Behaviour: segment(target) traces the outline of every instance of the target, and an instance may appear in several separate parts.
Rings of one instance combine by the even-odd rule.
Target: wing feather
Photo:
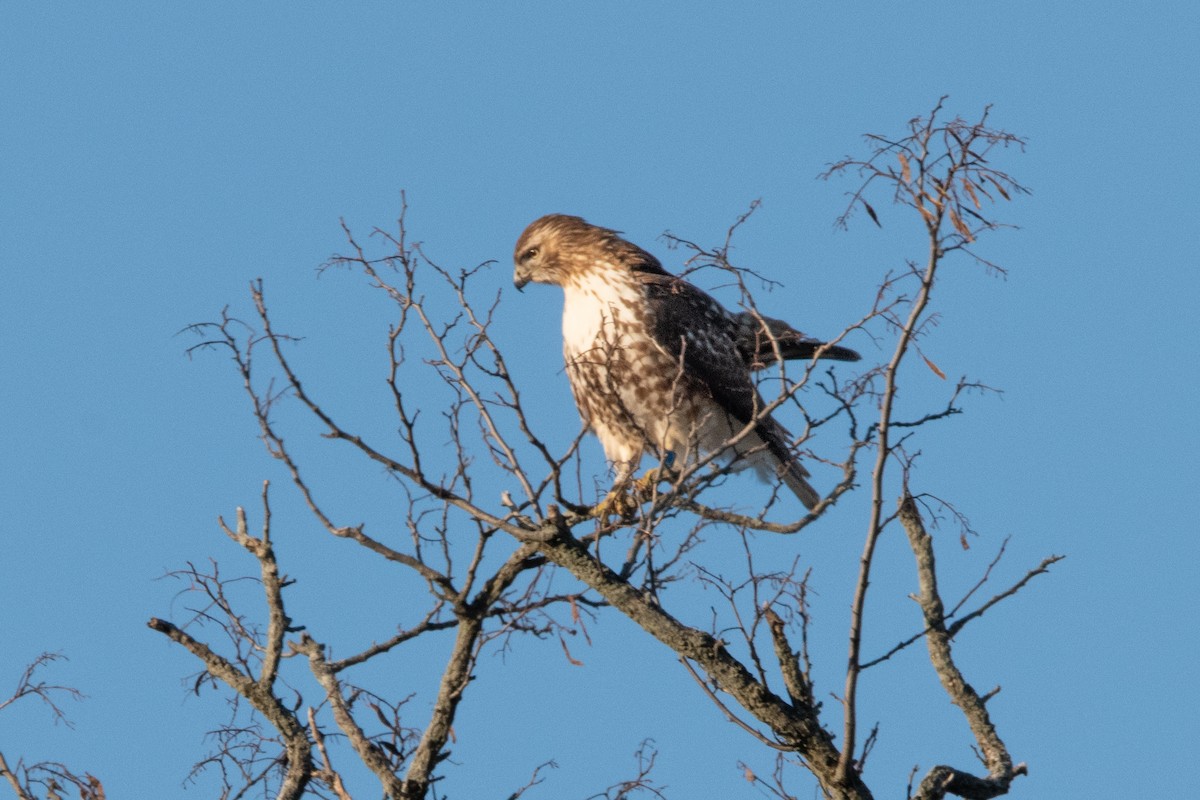
[[[748,369],[735,343],[732,320],[718,302],[701,290],[684,280],[668,274],[639,273],[638,277],[645,288],[650,318],[649,328],[657,343],[675,359],[682,357],[685,376],[699,388],[706,390],[720,406],[743,425],[748,424],[762,404]]]
[[[754,422],[754,430],[776,463],[779,475],[807,508],[812,508],[820,498],[804,479],[809,474],[798,461],[788,445],[789,433],[769,416],[754,419],[765,405],[755,386],[748,363],[738,344],[738,322],[715,300],[706,293],[684,280],[668,274],[645,274],[638,274],[644,287],[651,318],[650,328],[657,343],[676,359],[682,358],[684,375],[694,390],[706,391],[731,418],[742,426]]]
[[[858,361],[861,357],[856,351],[837,345],[829,345],[818,339],[806,336],[784,321],[743,311],[732,315],[735,323],[735,339],[745,361],[753,369],[760,369],[776,362],[780,356],[783,360],[810,360],[816,355],[823,359],[846,361]]]

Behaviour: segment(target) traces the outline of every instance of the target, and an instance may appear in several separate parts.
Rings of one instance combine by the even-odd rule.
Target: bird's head
[[[537,219],[527,227],[518,240],[514,253],[514,284],[519,290],[530,282],[534,282],[563,285],[573,260],[572,255],[580,251],[585,239],[595,237],[595,232],[602,231],[579,217],[559,214],[552,214]]]
[[[654,256],[621,238],[619,232],[591,224],[579,217],[553,213],[540,218],[529,225],[518,240],[514,253],[514,283],[519,290],[530,282],[546,283],[565,287],[598,270],[632,271],[663,273],[661,265]]]

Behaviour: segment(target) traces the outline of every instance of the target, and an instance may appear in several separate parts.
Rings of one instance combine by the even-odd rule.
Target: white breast
[[[605,345],[618,345],[616,327],[618,322],[630,322],[627,311],[642,301],[639,289],[628,277],[617,272],[595,270],[574,280],[564,287],[563,339],[564,354],[569,362],[575,357]]]

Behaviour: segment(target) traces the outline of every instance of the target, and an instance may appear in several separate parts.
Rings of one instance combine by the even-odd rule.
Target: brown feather
[[[809,338],[782,321],[729,312],[705,292],[665,270],[654,256],[620,237],[616,231],[591,225],[578,216],[550,215],[533,222],[519,238],[514,254],[514,282],[519,288],[531,281],[560,285],[564,291],[564,357],[580,414],[601,440],[607,458],[617,466],[619,480],[632,471],[647,448],[662,458],[667,450],[689,459],[721,447],[748,426],[752,429],[736,447],[737,453],[762,473],[781,479],[810,510],[821,498],[805,479],[809,475],[791,450],[788,431],[763,411],[764,405],[751,372],[779,359],[820,357],[856,361],[859,354]]]

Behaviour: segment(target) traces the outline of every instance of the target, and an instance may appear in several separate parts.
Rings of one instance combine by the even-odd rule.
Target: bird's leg
[[[637,510],[640,504],[651,499],[660,483],[674,480],[675,472],[673,468],[676,458],[674,451],[666,451],[660,465],[649,470],[637,479],[632,479],[633,465],[621,468],[611,490],[602,501],[594,507],[593,516],[605,520],[610,516],[629,517]]]
[[[638,505],[631,493],[623,486],[613,488],[600,503],[593,508],[593,517],[606,521],[611,516],[625,518],[633,514],[637,510]]]
[[[633,492],[635,496],[644,501],[650,499],[654,494],[659,484],[665,481],[669,482],[674,480],[675,472],[673,468],[676,458],[676,453],[668,449],[665,453],[660,465],[650,469],[641,477],[633,482]]]
[[[631,477],[634,469],[633,462],[620,464],[612,487],[604,499],[593,508],[593,516],[605,522],[611,516],[625,518],[631,515],[637,510],[638,504],[636,498],[631,496],[630,487]]]

